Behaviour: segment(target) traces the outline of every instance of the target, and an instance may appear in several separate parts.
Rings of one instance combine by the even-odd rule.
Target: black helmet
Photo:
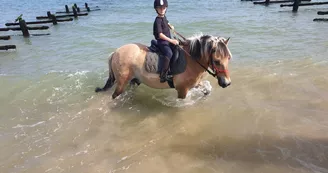
[[[168,7],[168,1],[166,0],[154,0],[154,8],[163,6]]]

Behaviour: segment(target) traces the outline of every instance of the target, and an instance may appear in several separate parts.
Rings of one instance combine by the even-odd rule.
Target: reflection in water
[[[28,45],[32,45],[32,43],[30,37],[23,37],[24,43]]]

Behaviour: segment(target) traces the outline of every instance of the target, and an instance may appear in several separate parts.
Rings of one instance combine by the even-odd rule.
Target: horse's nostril
[[[221,86],[223,88],[225,88],[231,84],[231,82],[226,82],[225,79],[222,78],[218,79],[218,81],[219,86]]]
[[[226,85],[222,88],[225,88],[229,86],[230,86],[231,82],[227,83],[223,83]]]

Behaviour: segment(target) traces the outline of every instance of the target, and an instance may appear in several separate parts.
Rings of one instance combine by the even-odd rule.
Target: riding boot
[[[160,58],[164,58],[163,59],[162,63],[163,61],[162,68],[160,74],[160,82],[163,83],[167,81],[167,75],[169,68],[170,59],[164,56]]]

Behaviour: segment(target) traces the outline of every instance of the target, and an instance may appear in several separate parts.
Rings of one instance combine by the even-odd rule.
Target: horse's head
[[[206,35],[205,36],[201,36],[190,40],[190,45],[189,43],[191,56],[195,58],[201,64],[205,65],[206,68],[210,67],[211,68],[213,72],[208,72],[212,75],[217,78],[218,82],[218,83],[223,89],[231,84],[231,81],[228,69],[229,60],[232,58],[231,52],[228,48],[229,37],[228,39],[226,39],[222,37],[217,37]]]
[[[231,83],[230,75],[229,74],[228,67],[229,61],[232,57],[230,50],[228,48],[228,43],[230,38],[227,39],[220,37],[219,38],[215,38],[217,39],[216,44],[214,44],[211,50],[211,54],[213,54],[209,57],[212,70],[214,70],[218,80],[218,84],[222,87],[224,88],[230,85]]]

